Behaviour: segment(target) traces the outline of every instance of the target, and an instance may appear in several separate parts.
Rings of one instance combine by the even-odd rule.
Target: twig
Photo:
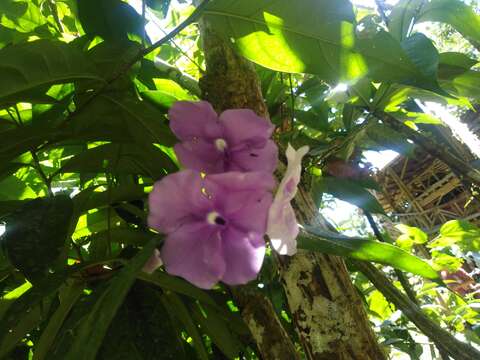
[[[53,16],[53,17],[58,28],[57,30],[58,30],[60,34],[63,34],[64,30],[63,25],[60,20],[57,9],[56,5],[51,1],[53,0],[47,0],[47,3]]]
[[[54,196],[53,192],[51,188],[51,182],[49,178],[48,178],[42,168],[38,157],[34,148],[30,148],[30,150],[29,151],[32,157],[33,161],[32,167],[36,169],[37,172],[43,181],[47,188],[47,193],[48,191],[49,196]],[[15,118],[8,108],[7,112],[12,119],[17,125],[19,127],[23,126],[23,124],[20,113],[17,106],[16,104],[14,108],[16,113],[17,118],[15,121]]]
[[[201,15],[206,6],[210,0],[204,0],[193,12],[190,16],[164,37],[153,44],[149,48],[140,49],[135,56],[122,67],[96,91],[81,105],[77,108],[78,109],[69,115],[74,116],[80,112],[97,97],[108,89],[108,87],[126,73],[132,66],[154,50],[168,42],[172,39],[193,22],[197,20]]]
[[[388,27],[389,23],[389,20],[386,14],[385,9],[385,5],[384,0],[375,0],[375,1],[377,8],[378,11],[382,19]]]

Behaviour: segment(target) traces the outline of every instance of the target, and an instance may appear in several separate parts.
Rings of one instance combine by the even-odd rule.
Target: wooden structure
[[[412,157],[398,156],[383,169],[376,174],[376,179],[383,191],[375,194],[387,213],[392,214],[393,220],[421,228],[428,232],[432,232],[448,220],[461,218],[480,225],[480,204],[476,201],[472,201],[469,193],[464,187],[460,181],[443,162],[434,158],[417,148]]]

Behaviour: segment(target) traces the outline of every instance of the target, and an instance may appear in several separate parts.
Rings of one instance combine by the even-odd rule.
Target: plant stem
[[[54,196],[53,192],[51,188],[51,181],[46,175],[42,168],[38,157],[34,148],[30,148],[29,151],[32,157],[33,161],[32,167],[36,169],[38,174],[43,181],[46,186],[49,196]],[[20,113],[18,109],[17,105],[14,106],[17,118],[16,119],[7,107],[7,112],[12,119],[18,127],[24,126],[23,124]]]
[[[411,301],[418,305],[418,301],[412,288],[407,278],[403,272],[398,269],[394,269],[394,271],[405,292]],[[369,211],[363,211],[369,223],[372,228],[377,239],[381,242],[386,242],[377,225],[373,217]]]
[[[384,274],[371,264],[363,261],[351,259],[356,268],[360,270],[370,281],[385,297],[388,301],[392,303],[433,342],[441,352],[442,354],[446,354],[456,360],[473,360],[480,359],[480,352],[471,346],[461,341],[434,322],[414,303],[397,289]]]

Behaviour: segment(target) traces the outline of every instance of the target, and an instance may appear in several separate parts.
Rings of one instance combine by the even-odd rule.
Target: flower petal
[[[267,139],[272,135],[274,128],[273,124],[268,120],[255,114],[251,109],[231,109],[223,112],[220,116],[220,121],[224,128],[225,138],[228,144],[234,148],[243,143],[247,143],[253,146],[264,146]]]
[[[198,139],[193,141],[186,141],[175,145],[174,149],[180,163],[186,168],[207,173],[219,173],[225,171],[225,158],[223,153],[216,149],[214,145],[202,139]]]
[[[209,139],[217,138],[222,136],[221,124],[219,123],[217,114],[209,103],[205,101],[196,102],[182,101],[178,101],[171,107],[169,111],[170,127],[176,136],[182,141],[191,140],[194,138],[200,138],[205,137]]]
[[[207,211],[211,205],[210,201],[202,192],[203,181],[199,173],[189,170],[184,170],[165,177],[155,183],[152,191],[149,195],[149,208],[148,225],[152,228],[160,232],[169,233],[174,231],[183,224],[188,222],[195,221]]]
[[[297,187],[300,180],[301,172],[301,163],[303,158],[309,149],[307,145],[296,151],[289,144],[286,152],[288,163],[287,169],[285,175],[280,184],[274,199],[268,215],[267,235],[270,237],[272,246],[279,254],[286,255],[292,255],[296,253],[296,240],[299,230],[294,211],[290,202],[294,197],[297,191]]]
[[[160,251],[157,249],[155,249],[151,256],[144,265],[142,269],[142,271],[147,272],[145,273],[151,274],[157,269],[164,264],[160,256]]]
[[[231,226],[222,233],[223,245],[223,250],[226,266],[226,268],[221,280],[230,285],[244,284],[256,278],[257,275],[261,268],[265,252],[265,243],[262,234],[251,232],[245,233]]]
[[[231,152],[231,160],[229,168],[230,171],[263,171],[273,173],[276,168],[278,160],[278,149],[275,143],[271,140],[267,140],[264,146],[260,148],[247,148]]]
[[[166,270],[171,274],[181,276],[198,287],[206,289],[212,288],[221,278],[225,271],[225,262],[222,247],[222,240],[218,229],[201,222],[197,222],[184,225],[176,231],[170,234],[166,239],[161,251]]]
[[[210,196],[216,208],[227,214],[233,213],[242,208],[245,196],[254,196],[258,200],[273,189],[275,182],[272,174],[263,172],[227,172],[227,173],[207,175],[205,181],[205,187],[206,191]]]

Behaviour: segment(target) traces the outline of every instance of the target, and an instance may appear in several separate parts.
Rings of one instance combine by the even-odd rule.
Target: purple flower
[[[287,169],[278,189],[272,204],[269,210],[267,231],[271,244],[272,248],[282,255],[294,255],[297,250],[297,244],[296,240],[299,230],[294,210],[291,203],[297,191],[297,187],[301,177],[302,161],[303,158],[309,150],[309,146],[304,146],[296,150],[289,144],[286,151],[286,155],[288,163]]]
[[[179,101],[174,104],[169,111],[170,125],[171,129],[181,142],[175,146],[175,152],[181,164],[187,168],[213,174],[229,171],[263,171],[272,173],[276,167],[278,154],[277,146],[270,138],[274,127],[268,120],[258,116],[250,109],[235,109],[227,110],[218,117],[210,104],[204,101],[196,102]]]
[[[265,251],[265,243],[263,237],[266,230],[268,211],[272,202],[272,196],[270,192],[274,185],[274,180],[272,176],[263,172],[251,172],[247,173],[233,172],[203,176],[198,171],[184,170],[165,177],[156,183],[148,198],[150,211],[148,219],[149,226],[167,235],[161,251],[161,256],[166,269],[169,273],[180,276],[201,288],[210,288],[220,280],[230,285],[243,284],[255,278],[261,267]]]

